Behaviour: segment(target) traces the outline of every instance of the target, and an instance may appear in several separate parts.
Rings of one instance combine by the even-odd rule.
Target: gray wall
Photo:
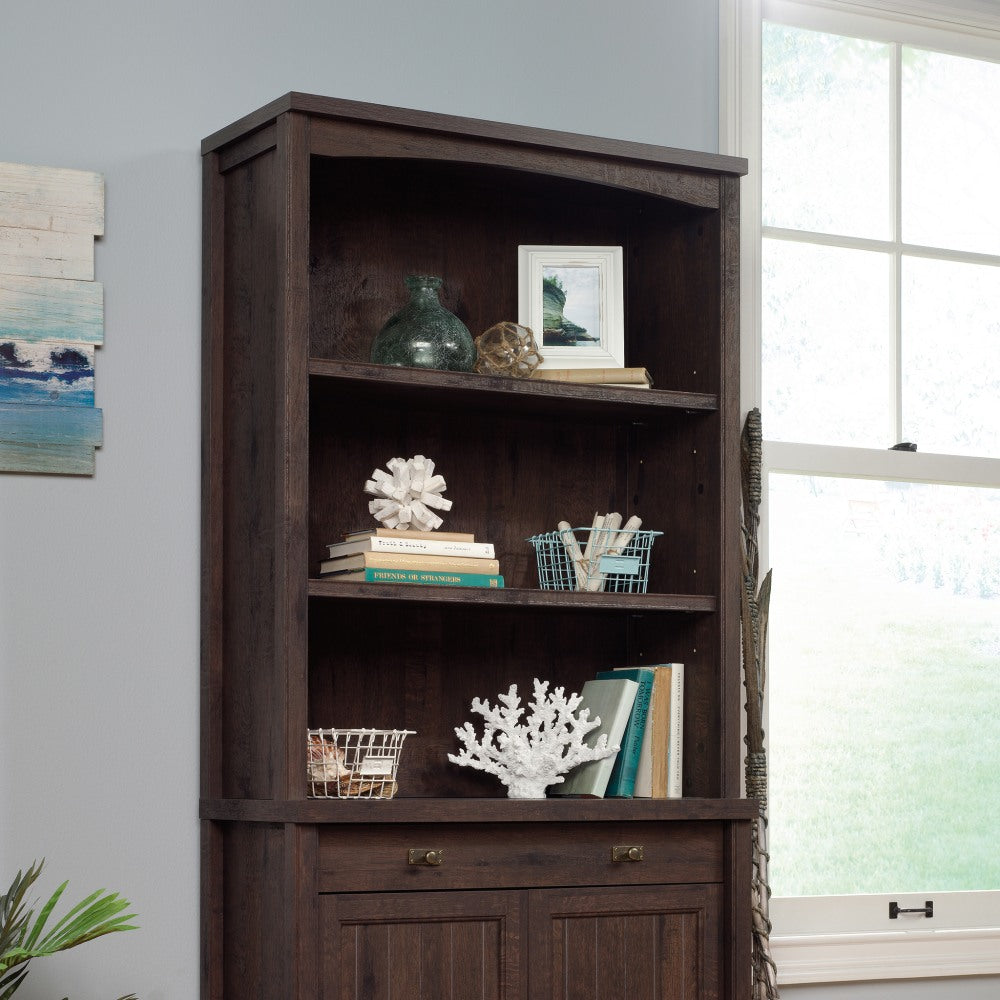
[[[493,0],[355,1],[175,0],[169,4],[118,0],[13,0],[4,6],[0,53],[0,160],[97,170],[107,178],[106,236],[97,245],[96,277],[106,285],[106,343],[97,355],[97,405],[104,409],[105,439],[94,479],[0,475],[0,884],[35,858],[47,858],[47,888],[68,877],[73,898],[101,885],[120,890],[133,901],[142,928],[36,964],[19,997],[104,1000],[133,989],[146,1000],[194,1000],[198,981],[198,797],[200,139],[288,89],[711,151],[717,147],[717,10],[712,0]]]

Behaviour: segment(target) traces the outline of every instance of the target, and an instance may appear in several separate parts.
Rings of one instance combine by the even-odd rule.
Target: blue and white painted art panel
[[[103,288],[94,278],[94,237],[104,233],[104,183],[102,175],[87,171],[0,163],[0,471],[92,475],[95,469],[94,451],[103,441],[103,412],[95,407],[94,376],[95,347],[103,342]]]
[[[51,340],[101,344],[103,340],[103,286],[100,282],[8,275],[0,272],[0,337],[15,340]]]
[[[69,406],[94,406],[94,347],[89,345],[48,342],[29,342],[0,339],[0,403],[18,403]]]

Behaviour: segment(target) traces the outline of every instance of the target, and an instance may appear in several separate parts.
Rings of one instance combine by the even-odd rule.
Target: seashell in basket
[[[362,778],[350,774],[339,778],[339,794],[343,797],[393,798],[397,790],[397,783],[387,776],[373,780]]]
[[[346,766],[344,752],[332,742],[324,739],[319,736],[311,736],[309,740],[308,755],[308,771],[310,780],[317,782],[332,782],[345,779],[350,780],[354,774]]]

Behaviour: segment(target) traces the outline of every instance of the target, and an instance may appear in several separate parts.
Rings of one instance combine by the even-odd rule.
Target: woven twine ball
[[[493,326],[476,338],[477,359],[474,370],[481,374],[501,375],[527,379],[542,361],[533,333],[530,328],[505,320]]]

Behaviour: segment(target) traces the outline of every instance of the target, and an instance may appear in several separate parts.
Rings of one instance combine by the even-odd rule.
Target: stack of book
[[[682,798],[683,748],[683,707],[684,665],[678,662],[647,666],[625,667],[599,672],[595,680],[587,681],[580,693],[583,699],[579,709],[590,708],[590,718],[601,717],[601,726],[587,735],[586,742],[592,747],[602,733],[607,733],[609,745],[620,745],[618,753],[602,760],[587,762],[569,772],[564,782],[550,788],[550,795],[607,798]]]
[[[614,367],[610,368],[537,369],[530,375],[531,379],[542,381],[551,381],[569,384],[596,384],[635,388],[651,388],[653,383],[647,369],[640,367]]]
[[[347,533],[342,541],[328,545],[328,557],[320,563],[320,575],[344,581],[500,588],[504,585],[493,543],[476,541],[473,534],[441,531],[399,530],[379,527]]]

